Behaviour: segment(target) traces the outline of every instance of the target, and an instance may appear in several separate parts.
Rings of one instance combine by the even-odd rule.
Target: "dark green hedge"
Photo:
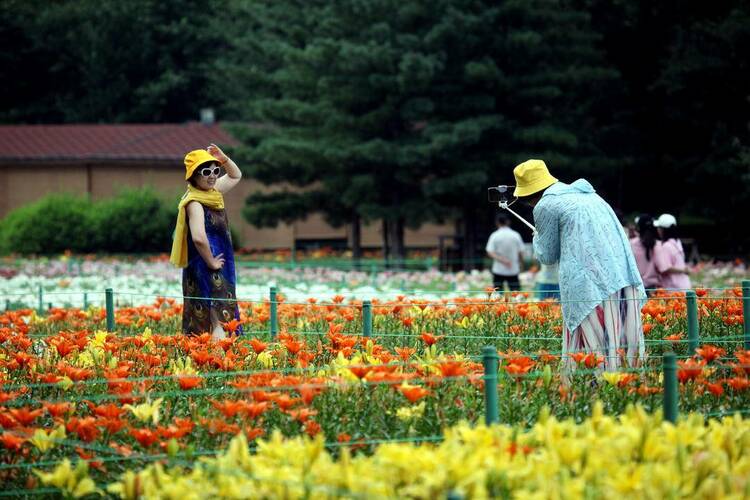
[[[85,198],[68,195],[51,195],[12,211],[0,223],[0,252],[26,254],[55,254],[68,250],[78,253],[140,253],[169,252],[176,215],[176,204],[164,202],[152,188],[125,189],[114,198],[93,202]]]

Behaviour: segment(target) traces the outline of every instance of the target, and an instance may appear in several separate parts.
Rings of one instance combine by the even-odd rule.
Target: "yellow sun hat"
[[[199,149],[188,152],[183,160],[186,168],[186,172],[185,179],[188,180],[196,169],[203,164],[209,162],[214,162],[219,163],[219,161],[207,151],[203,149]]]
[[[535,159],[530,159],[516,166],[513,171],[516,182],[516,186],[513,195],[517,197],[522,197],[529,196],[547,188],[559,180],[550,174],[544,161]]]

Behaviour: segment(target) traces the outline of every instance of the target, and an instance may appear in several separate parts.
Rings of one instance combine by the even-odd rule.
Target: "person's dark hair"
[[[541,199],[545,191],[546,190],[541,191],[528,196],[520,197],[518,199],[521,203],[529,207],[533,208]]]
[[[499,212],[496,216],[495,220],[496,224],[500,224],[506,226],[510,225],[510,220],[509,216],[505,213],[503,212]]]
[[[663,230],[662,241],[666,241],[670,239],[679,239],[679,234],[678,230],[676,226],[672,226],[667,228],[662,228]]]
[[[658,237],[657,231],[653,224],[653,217],[648,214],[642,214],[638,217],[637,228],[639,238],[646,250],[646,257],[648,261],[650,261],[652,252]]]

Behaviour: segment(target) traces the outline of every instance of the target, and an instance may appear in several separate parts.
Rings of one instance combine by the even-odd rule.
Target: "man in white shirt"
[[[519,273],[522,267],[524,243],[519,233],[510,228],[510,220],[507,214],[499,213],[496,218],[497,230],[490,235],[486,247],[487,255],[493,259],[492,271],[494,288],[502,291],[507,281],[510,291],[520,290]]]

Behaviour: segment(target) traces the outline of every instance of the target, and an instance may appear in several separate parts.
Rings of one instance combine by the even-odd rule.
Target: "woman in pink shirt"
[[[691,282],[689,278],[685,261],[685,256],[681,241],[678,237],[676,227],[677,222],[675,217],[670,214],[663,214],[653,222],[656,227],[662,242],[656,251],[654,257],[656,268],[659,272],[661,277],[661,283],[664,288],[676,290],[686,290],[691,288]]]
[[[653,218],[647,214],[643,214],[636,219],[638,235],[630,240],[631,247],[636,261],[636,264],[647,292],[650,295],[654,289],[662,287],[661,276],[656,267],[655,255],[656,248],[662,244],[658,239],[657,229],[653,225]]]

